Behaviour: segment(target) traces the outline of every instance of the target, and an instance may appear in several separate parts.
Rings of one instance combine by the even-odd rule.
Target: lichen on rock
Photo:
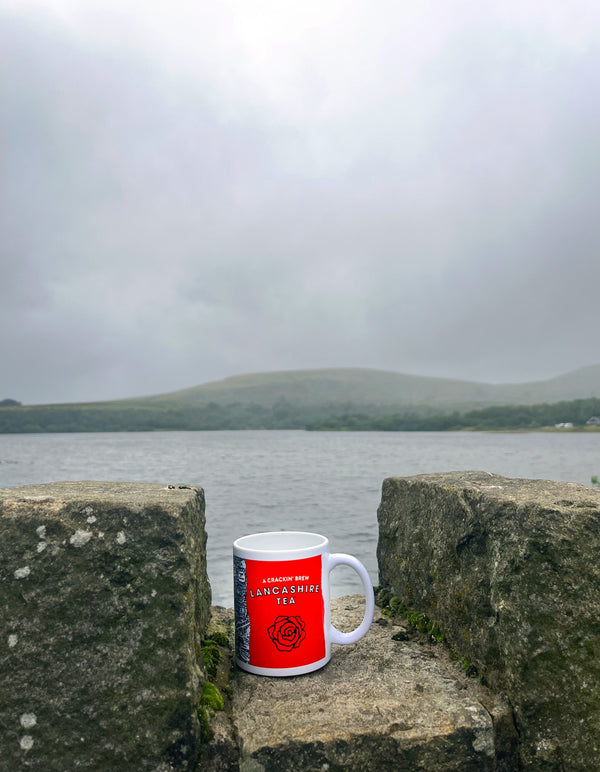
[[[204,499],[202,489],[143,484],[81,482],[52,484],[0,490],[0,584],[3,594],[0,621],[0,669],[0,770],[40,769],[51,772],[75,769],[146,770],[193,769],[200,749],[198,712],[205,676],[196,651],[206,631],[210,613],[210,590],[206,573]]]

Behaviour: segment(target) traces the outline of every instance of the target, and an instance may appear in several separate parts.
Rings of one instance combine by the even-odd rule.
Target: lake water
[[[383,481],[386,477],[461,470],[482,470],[508,476],[570,481],[590,485],[591,475],[600,475],[600,433],[436,433],[260,431],[0,435],[0,487],[69,480],[92,480],[188,483],[205,488],[209,574],[215,604],[232,606],[231,543],[238,535],[267,530],[308,530],[328,535],[333,552],[348,552],[362,560],[376,584],[377,509]],[[332,588],[335,595],[360,592],[360,583],[351,569],[342,566],[332,573]]]

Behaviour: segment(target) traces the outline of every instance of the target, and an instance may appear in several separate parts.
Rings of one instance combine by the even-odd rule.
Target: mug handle
[[[354,643],[364,636],[367,632],[372,622],[374,614],[374,596],[373,587],[368,573],[365,567],[354,557],[350,555],[341,553],[329,554],[328,568],[328,572],[338,565],[347,565],[354,569],[358,574],[360,578],[365,592],[366,606],[364,617],[359,627],[348,633],[342,632],[338,630],[330,623],[330,642],[340,644],[349,644]]]

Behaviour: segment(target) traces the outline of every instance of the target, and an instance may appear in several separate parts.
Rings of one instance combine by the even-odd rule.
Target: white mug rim
[[[240,537],[233,542],[234,554],[250,559],[275,559],[284,555],[293,559],[320,554],[328,549],[329,540],[325,536],[313,532],[301,531],[266,531],[247,535]],[[273,544],[273,546],[252,546],[253,541],[260,542],[260,539],[267,539],[272,536],[277,540],[284,541],[287,536],[293,539],[299,537],[312,537],[313,542],[302,546],[289,546]]]

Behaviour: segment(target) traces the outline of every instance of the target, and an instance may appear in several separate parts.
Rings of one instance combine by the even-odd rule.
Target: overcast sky
[[[408,1],[402,0],[168,0],[0,0],[0,395],[31,403],[108,399],[165,392],[244,372],[349,366],[494,382],[537,380],[600,361],[600,7],[598,0]]]

